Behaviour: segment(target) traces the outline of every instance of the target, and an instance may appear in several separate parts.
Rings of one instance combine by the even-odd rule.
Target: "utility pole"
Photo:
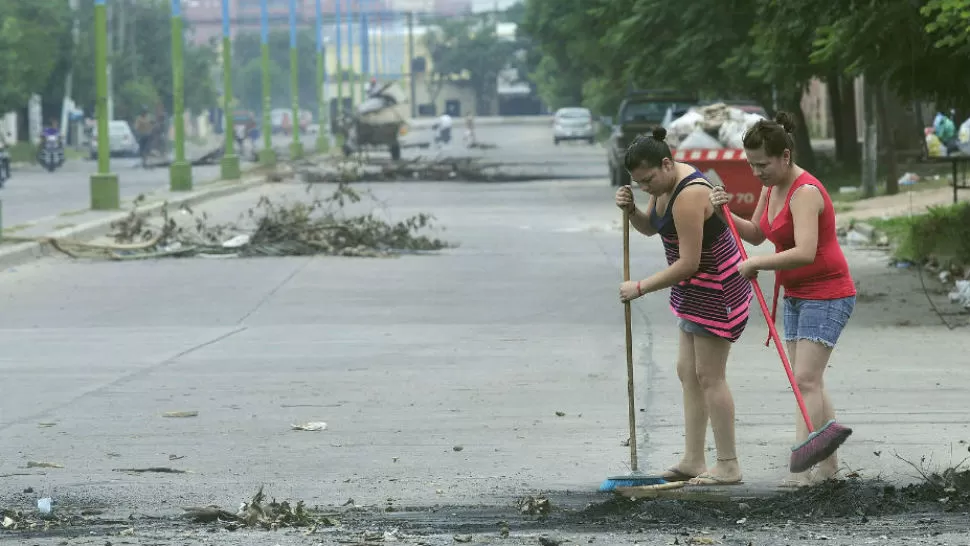
[[[184,69],[183,44],[184,40],[183,23],[181,12],[181,0],[172,0],[171,37],[171,49],[173,81],[173,114],[175,134],[175,155],[174,160],[170,167],[170,190],[175,191],[189,191],[193,188],[192,168],[185,158],[184,96]]]
[[[95,57],[96,103],[98,150],[98,172],[90,177],[90,201],[92,210],[110,210],[120,208],[120,193],[118,176],[110,172],[110,156],[108,94],[107,34],[108,22],[106,0],[94,0],[95,22]]]
[[[337,82],[337,103],[335,111],[336,111],[337,120],[343,121],[344,117],[344,73],[342,57],[341,14],[341,7],[344,0],[336,0],[335,13],[335,29],[336,49],[335,54],[336,60]],[[338,130],[337,139],[337,145],[342,148],[343,142],[343,135]]]
[[[260,156],[260,160],[263,165],[271,167],[276,165],[276,156],[272,146],[271,101],[270,56],[268,39],[269,33],[268,10],[268,0],[260,0],[261,24],[261,56],[263,109],[262,114],[262,127],[264,143]]]
[[[106,52],[107,62],[106,74],[107,82],[107,114],[109,120],[114,120],[113,81],[113,68],[114,34],[113,29],[115,22],[115,9],[113,4],[107,7],[107,20],[105,32],[107,47],[107,54]]]
[[[359,75],[356,70],[355,65],[354,45],[353,34],[353,0],[348,0],[347,42],[348,44],[348,70],[350,71],[349,84],[349,94],[351,98],[351,108],[355,104],[359,104],[356,99],[358,95],[359,87]]]
[[[222,46],[223,50],[222,55],[224,79],[224,97],[223,110],[225,143],[224,148],[224,155],[221,161],[221,175],[224,180],[237,180],[241,178],[240,159],[234,148],[235,143],[233,111],[232,53],[229,0],[222,0],[222,23],[223,35]]]
[[[875,89],[868,76],[864,75],[863,80],[864,125],[865,127],[863,149],[862,182],[863,197],[868,198],[874,196],[876,191],[877,171],[877,134],[877,124],[875,112]]]
[[[372,63],[372,74],[379,80],[384,79],[382,67],[380,61],[380,53],[382,46],[383,13],[380,9],[380,6],[376,3],[381,0],[375,0],[375,5],[378,9],[374,11],[373,17],[374,19],[374,33]]]
[[[67,74],[65,84],[65,90],[62,108],[61,123],[61,134],[64,142],[68,143],[70,116],[69,109],[73,109],[73,64]],[[72,41],[75,51],[78,47],[79,43],[79,30],[80,25],[79,16],[79,0],[70,0],[69,4],[72,14]],[[77,144],[80,141],[76,140]]]
[[[318,106],[318,122],[319,128],[316,145],[317,152],[326,153],[330,148],[330,127],[327,121],[329,117],[327,113],[327,77],[325,59],[325,53],[322,28],[323,21],[321,0],[315,0],[316,21],[315,25],[316,35],[316,64],[317,74],[316,83]]]
[[[414,70],[414,28],[413,21],[414,15],[412,10],[407,13],[408,41],[408,71],[410,83],[410,95],[411,115],[412,119],[417,117],[416,91],[416,80]]]
[[[369,64],[370,62],[370,40],[368,24],[367,4],[370,3],[366,0],[360,0],[362,4],[361,9],[360,32],[361,32],[360,43],[361,67],[360,90],[361,102],[367,99],[367,95],[366,91],[371,72]]]
[[[292,125],[293,137],[290,146],[290,155],[291,159],[299,159],[303,158],[304,152],[300,132],[300,113],[299,88],[299,76],[297,38],[297,27],[296,20],[297,4],[296,0],[289,0],[290,51],[290,75],[292,110],[293,121]]]

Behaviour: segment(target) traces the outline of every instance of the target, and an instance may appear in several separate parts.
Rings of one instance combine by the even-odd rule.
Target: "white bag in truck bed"
[[[715,138],[707,133],[701,127],[697,127],[676,147],[679,149],[721,149],[725,147]]]

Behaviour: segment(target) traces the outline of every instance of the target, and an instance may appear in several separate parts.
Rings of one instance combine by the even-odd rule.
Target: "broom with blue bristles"
[[[634,393],[632,327],[632,316],[631,303],[624,301],[625,318],[628,408],[629,416],[629,433],[630,461],[631,473],[627,475],[609,477],[600,485],[599,492],[612,492],[618,487],[631,487],[663,484],[668,483],[662,477],[647,475],[638,471],[637,445],[636,434],[636,414]],[[623,273],[625,282],[630,280],[630,244],[629,211],[623,210],[623,231],[624,243],[623,250],[624,256]]]

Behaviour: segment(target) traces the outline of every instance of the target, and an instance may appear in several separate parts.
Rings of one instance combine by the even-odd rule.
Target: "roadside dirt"
[[[903,216],[922,213],[932,206],[948,205],[953,203],[953,191],[951,187],[920,189],[909,191],[905,190],[898,194],[889,196],[881,196],[868,199],[849,202],[845,204],[850,209],[837,213],[837,224],[841,227],[847,226],[851,221],[875,218]],[[961,202],[970,200],[970,190],[961,190],[958,194],[958,198]]]
[[[970,527],[970,471],[931,476],[919,485],[898,488],[880,482],[849,479],[770,496],[734,498],[716,495],[686,499],[633,500],[606,494],[549,493],[549,513],[524,515],[521,501],[490,506],[432,506],[403,509],[344,507],[315,512],[315,522],[266,530],[241,528],[228,521],[197,523],[184,518],[158,519],[135,516],[115,520],[75,515],[71,525],[52,524],[50,529],[18,532],[0,532],[0,538],[12,538],[24,544],[50,545],[77,544],[279,544],[368,544],[391,543],[432,545],[461,543],[518,545],[601,544],[773,544],[779,536],[808,543],[836,540],[851,544],[879,543],[884,544],[946,544],[948,535],[965,537]]]

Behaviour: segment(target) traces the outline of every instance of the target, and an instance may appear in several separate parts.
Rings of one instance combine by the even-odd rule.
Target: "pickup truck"
[[[692,107],[703,104],[689,94],[666,91],[640,91],[629,94],[621,103],[613,131],[607,143],[608,162],[611,185],[617,187],[631,184],[630,177],[623,164],[623,156],[626,149],[638,134],[647,133],[663,122],[669,108],[675,119]],[[729,206],[733,212],[745,218],[751,218],[762,188],[760,180],[755,176],[747,162],[743,149],[681,149],[672,149],[675,160],[693,165],[715,184],[723,184],[727,192],[734,196]],[[734,104],[729,101],[723,102],[746,111],[764,115],[764,109],[753,103],[746,102]]]

